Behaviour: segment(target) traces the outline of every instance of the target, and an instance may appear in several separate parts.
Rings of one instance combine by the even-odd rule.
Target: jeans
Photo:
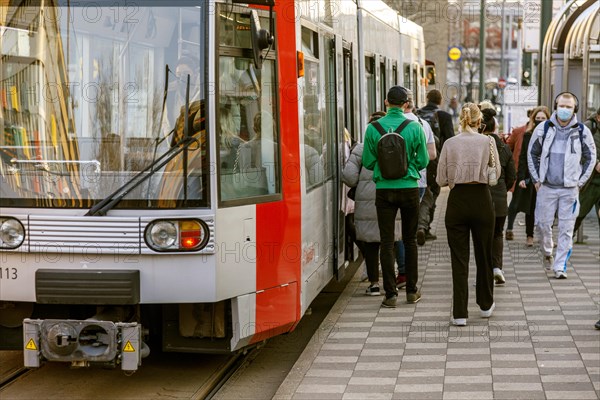
[[[406,294],[417,292],[418,270],[418,255],[416,237],[419,203],[419,193],[418,188],[410,188],[406,189],[376,189],[376,206],[381,242],[380,258],[383,276],[384,289],[386,293],[386,299],[397,295],[395,280],[395,246],[394,238],[395,220],[398,210],[400,210],[402,222],[402,234],[405,251],[405,258],[407,281]]]

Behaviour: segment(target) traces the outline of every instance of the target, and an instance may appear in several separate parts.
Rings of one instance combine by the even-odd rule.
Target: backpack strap
[[[396,128],[395,132],[399,134],[403,131],[403,129],[413,121],[407,118]]]
[[[370,123],[372,124],[371,125],[377,129],[381,136],[385,135],[387,133],[385,130],[378,121],[374,121]]]
[[[408,125],[413,121],[409,119],[405,119],[396,129],[394,132],[400,135],[404,128]],[[377,129],[381,136],[382,136],[388,133],[385,130],[378,121],[374,121],[370,123],[372,124],[371,125]]]
[[[544,123],[544,132],[542,138],[542,146],[544,142],[548,131],[551,126],[554,127],[554,123],[550,120],[546,120]],[[583,148],[583,137],[584,125],[580,122],[577,124],[578,128],[580,142]]]

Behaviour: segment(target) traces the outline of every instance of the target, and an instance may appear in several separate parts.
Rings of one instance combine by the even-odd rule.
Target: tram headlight
[[[149,225],[146,231],[146,240],[149,246],[154,249],[160,251],[171,249],[175,244],[178,238],[178,234],[176,225],[170,221],[161,220]]]
[[[16,219],[12,218],[0,217],[0,248],[7,249],[15,249],[22,245],[24,241],[25,235],[25,230],[21,222]]]
[[[196,219],[188,219],[184,220],[159,220],[151,222],[146,228],[145,233],[146,244],[153,250],[162,252],[169,251],[196,251],[201,249],[207,244],[209,237],[209,230],[207,226],[203,221]]]

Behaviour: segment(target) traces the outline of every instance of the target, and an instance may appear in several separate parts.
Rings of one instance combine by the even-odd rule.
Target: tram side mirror
[[[257,69],[261,69],[263,60],[262,53],[263,50],[268,48],[273,42],[273,38],[270,33],[266,30],[261,28],[260,22],[258,14],[255,10],[252,10],[250,16],[251,32],[251,36],[253,55],[255,65]]]

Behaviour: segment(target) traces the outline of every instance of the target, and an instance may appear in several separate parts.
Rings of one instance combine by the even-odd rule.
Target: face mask
[[[573,114],[573,110],[569,108],[559,107],[557,110],[557,115],[558,119],[562,121],[566,121],[570,120]]]
[[[534,123],[536,127],[541,123],[545,121],[546,120],[534,120]]]

